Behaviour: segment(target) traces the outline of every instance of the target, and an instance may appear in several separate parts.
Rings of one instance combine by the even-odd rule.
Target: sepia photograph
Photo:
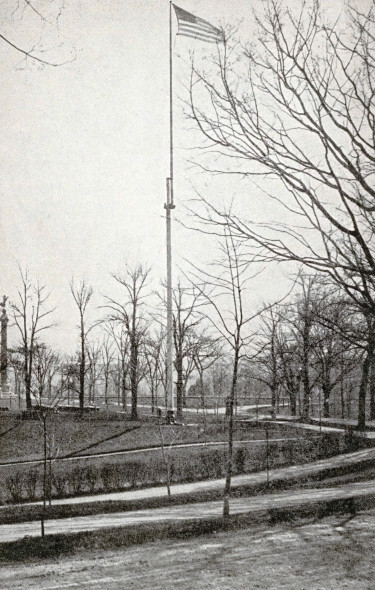
[[[0,286],[0,588],[7,590],[127,590],[373,590],[375,586],[375,153],[375,0],[175,0],[50,0],[0,0],[0,152],[1,188],[0,241],[2,268]]]

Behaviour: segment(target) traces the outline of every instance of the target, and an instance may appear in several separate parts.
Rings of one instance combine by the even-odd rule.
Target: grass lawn
[[[82,452],[106,452],[138,447],[151,446],[160,444],[160,437],[158,424],[148,422],[136,422],[125,419],[113,420],[106,420],[87,416],[82,419],[77,416],[56,415],[47,419],[47,427],[49,438],[53,439],[53,445],[59,456]],[[23,459],[41,459],[43,451],[43,424],[38,420],[20,420],[10,416],[0,416],[1,450],[2,461],[7,461]],[[166,442],[195,441],[201,437],[202,427],[163,427],[163,436]],[[223,428],[221,424],[213,428],[209,436],[216,437],[219,441],[223,436]]]
[[[207,442],[225,441],[227,436],[223,421],[217,422],[213,419],[203,428],[202,423],[185,425],[161,426],[153,421],[106,420],[101,416],[81,418],[57,414],[48,419],[47,429],[48,441],[51,445],[53,462],[48,463],[53,498],[116,491],[122,489],[158,485],[166,482],[167,473],[162,451],[158,449],[129,454],[103,455],[95,457],[95,453],[103,453],[160,446],[163,439],[165,445],[183,443],[204,443],[190,448],[166,448],[165,454],[168,459],[168,467],[173,483],[222,477],[224,473],[225,457],[225,447],[203,446]],[[333,444],[308,431],[296,430],[288,425],[268,426],[269,446],[265,444],[266,432],[264,427],[251,425],[244,427],[238,426],[235,431],[235,448],[233,462],[233,473],[247,473],[283,465],[307,462],[317,458],[322,449],[329,454],[339,453],[342,443],[333,439]],[[39,420],[18,420],[13,416],[1,416],[2,461],[13,461],[29,459],[43,459],[43,426]],[[0,500],[2,504],[37,500],[42,497],[43,483],[43,463],[35,464],[5,465],[0,467]],[[58,459],[74,454],[89,454],[90,458],[81,459],[74,456],[67,461]]]
[[[82,419],[77,416],[70,416],[58,414],[47,420],[48,440],[52,442],[53,453],[61,457],[73,453],[89,453],[114,451],[134,448],[160,445],[161,441],[159,427],[155,421],[134,422],[126,419],[106,420],[98,416],[93,417],[87,416]],[[20,420],[11,415],[0,415],[0,428],[1,462],[34,459],[41,459],[43,455],[43,426],[40,420]],[[205,431],[202,423],[190,424],[182,426],[162,426],[162,433],[163,439],[166,444],[172,443],[218,441],[227,439],[222,418],[219,422],[211,418]],[[238,428],[235,432],[235,438],[265,439],[265,428],[252,428],[245,430]],[[282,437],[294,436],[304,438],[307,434],[303,431],[297,431],[287,426],[277,426],[272,428],[272,433]]]

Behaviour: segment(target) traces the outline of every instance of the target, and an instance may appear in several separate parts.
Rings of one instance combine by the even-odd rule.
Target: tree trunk
[[[371,355],[370,362],[370,371],[369,386],[370,408],[370,413],[369,417],[370,421],[375,421],[375,351],[373,350]]]
[[[366,418],[366,401],[367,385],[368,387],[370,369],[372,365],[372,360],[375,350],[375,331],[374,331],[371,318],[367,318],[368,324],[368,343],[366,355],[362,367],[362,375],[359,392],[358,409],[358,422],[357,427],[361,430],[365,428]]]
[[[370,361],[370,357],[369,352],[367,352],[364,359],[362,367],[362,374],[360,386],[359,390],[358,405],[358,419],[357,428],[362,431],[365,427],[366,419],[366,395],[368,380],[369,369]]]
[[[86,366],[85,335],[83,315],[81,313],[81,355],[79,371],[79,403],[80,413],[82,417],[84,413],[84,400],[85,378]]]
[[[278,399],[278,395],[277,372],[277,357],[275,349],[275,330],[273,329],[272,337],[271,342],[271,352],[272,370],[271,393],[271,414],[273,419],[275,419],[277,411]]]
[[[29,374],[25,374],[25,391],[26,405],[27,411],[31,411],[32,410],[31,393],[31,379]]]
[[[107,374],[105,374],[104,392],[105,402],[106,406],[108,406],[108,383],[109,379]]]
[[[344,419],[350,416],[346,416],[346,404],[344,392],[344,384],[343,377],[341,377],[340,386],[340,391],[341,411],[341,418]]]
[[[307,362],[306,360],[303,367],[302,374],[303,393],[302,404],[302,417],[305,421],[309,418],[310,406],[310,389],[309,372]]]
[[[330,414],[330,398],[331,388],[329,384],[323,384],[322,386],[323,400],[323,417],[325,418],[329,418]],[[319,407],[319,412],[321,416],[322,407]],[[319,405],[320,406],[320,402]]]
[[[205,441],[206,439],[206,430],[207,426],[205,396],[204,389],[203,376],[203,372],[199,370],[200,395],[201,393],[201,406],[203,414],[203,422]]]
[[[178,357],[175,364],[177,376],[176,391],[176,417],[178,420],[182,420],[182,416],[183,394],[183,367],[182,358]]]
[[[223,519],[226,520],[229,516],[229,500],[230,496],[233,458],[233,415],[234,403],[236,392],[238,372],[239,352],[238,342],[234,351],[234,357],[233,372],[230,396],[227,408],[228,410],[228,450],[226,470],[226,477],[224,491],[223,514]]]
[[[290,408],[291,415],[294,417],[298,416],[297,415],[297,393],[293,388],[289,390]]]
[[[275,419],[276,415],[277,397],[277,386],[273,385],[272,384],[271,391],[271,414],[273,419]]]
[[[126,412],[127,408],[126,407],[126,374],[127,372],[125,368],[125,363],[122,359],[121,366],[121,379],[120,377],[121,385],[120,383],[121,391],[121,397],[122,407],[125,412]]]
[[[303,388],[302,411],[302,417],[305,421],[308,419],[310,410],[310,390],[309,367],[310,345],[310,323],[309,319],[305,316],[304,323],[303,335],[302,368],[302,380]]]
[[[32,409],[31,392],[31,378],[32,360],[32,356],[29,350],[26,348],[25,355],[25,390],[26,408],[29,413]]]
[[[133,339],[131,343],[130,366],[130,371],[131,393],[131,420],[138,420],[137,401],[137,396],[138,384],[137,379],[138,357],[138,348],[136,344]]]
[[[156,407],[155,398],[155,394],[154,385],[152,382],[151,387],[151,411],[152,415],[154,415]]]

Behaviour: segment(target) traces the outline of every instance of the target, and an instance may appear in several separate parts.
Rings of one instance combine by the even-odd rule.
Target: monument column
[[[2,314],[0,319],[1,325],[1,340],[0,363],[1,387],[1,394],[9,394],[8,371],[8,358],[7,335],[7,329],[8,319],[6,311],[6,305],[7,297],[3,295],[3,300],[0,304],[2,308]]]

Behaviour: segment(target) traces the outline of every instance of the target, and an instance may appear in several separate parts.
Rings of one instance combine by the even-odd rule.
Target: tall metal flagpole
[[[172,254],[171,231],[171,210],[175,208],[173,194],[173,91],[172,62],[172,1],[170,1],[169,22],[169,62],[170,106],[170,174],[167,180],[167,201],[164,205],[166,212],[166,235],[167,257],[167,352],[166,359],[167,403],[168,417],[173,419],[174,408],[173,387],[173,327],[172,304]]]

